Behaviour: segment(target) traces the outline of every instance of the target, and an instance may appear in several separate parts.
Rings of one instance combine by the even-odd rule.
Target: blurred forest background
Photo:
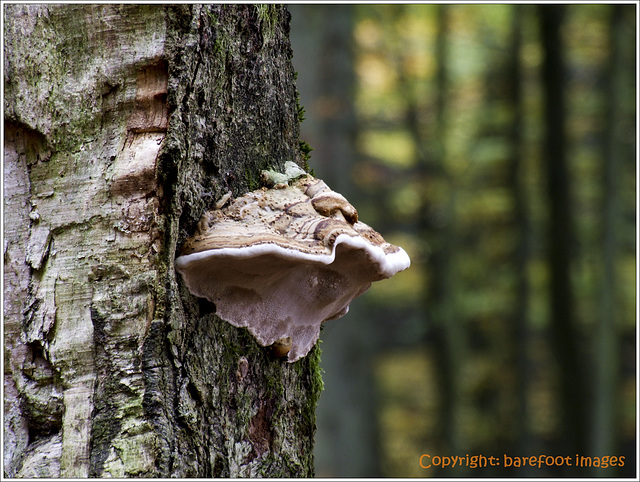
[[[318,176],[356,205],[361,219],[411,254],[412,268],[379,284],[353,303],[347,317],[325,325],[321,338],[325,388],[320,400],[316,454],[317,476],[635,476],[636,464],[636,4],[502,5],[324,5],[290,5],[297,85],[306,114],[302,136],[313,148],[310,165]],[[551,455],[624,456],[624,467],[592,468],[569,467],[458,469],[420,468],[419,457],[423,455]]]

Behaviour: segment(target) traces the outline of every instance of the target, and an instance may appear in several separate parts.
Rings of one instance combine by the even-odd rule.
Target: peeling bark
[[[316,403],[321,387],[317,348],[299,362],[289,365],[258,345],[249,334],[218,319],[213,304],[192,297],[172,267],[176,249],[194,231],[201,214],[229,191],[237,196],[257,186],[262,168],[281,168],[286,160],[305,164],[299,141],[296,95],[288,36],[289,14],[283,7],[247,5],[18,5],[4,5],[5,51],[5,240],[5,475],[22,477],[151,476],[174,477],[311,476]]]

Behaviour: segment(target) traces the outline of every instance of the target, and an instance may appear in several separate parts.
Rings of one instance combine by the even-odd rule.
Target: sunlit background
[[[297,86],[306,114],[301,137],[312,146],[310,167],[335,190],[344,194],[357,208],[361,219],[410,253],[412,268],[376,285],[353,303],[347,317],[326,323],[321,338],[325,388],[319,403],[316,445],[317,476],[635,476],[636,464],[636,5],[404,5],[290,5]],[[612,457],[607,468],[566,466],[461,468],[420,467],[420,455],[530,456],[540,454],[566,456]]]

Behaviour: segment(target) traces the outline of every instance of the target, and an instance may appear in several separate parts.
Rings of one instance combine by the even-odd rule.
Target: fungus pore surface
[[[341,317],[347,313],[351,301],[366,291],[372,282],[388,278],[410,266],[409,257],[402,248],[387,243],[378,232],[358,220],[357,211],[343,196],[330,190],[323,181],[305,175],[289,185],[279,179],[275,188],[254,191],[232,201],[228,206],[205,213],[200,221],[196,235],[187,241],[175,263],[187,286],[194,295],[208,299],[215,304],[218,316],[237,327],[246,327],[261,346],[268,346],[288,337],[292,340],[287,361],[293,362],[306,355],[318,340],[321,322]]]

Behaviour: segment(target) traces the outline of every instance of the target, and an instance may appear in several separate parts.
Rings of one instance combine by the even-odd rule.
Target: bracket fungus
[[[292,175],[274,180],[272,189],[262,188],[231,201],[226,207],[206,212],[198,225],[198,232],[185,243],[174,264],[191,292],[214,303],[218,316],[237,327],[246,327],[262,347],[277,344],[288,338],[288,362],[294,362],[306,355],[318,340],[321,322],[345,316],[352,300],[367,291],[372,282],[388,278],[410,266],[409,257],[403,249],[386,242],[379,233],[358,220],[357,211],[343,196],[329,189],[323,181],[294,169],[287,163],[287,171]],[[272,171],[263,171],[263,177],[268,177]]]

